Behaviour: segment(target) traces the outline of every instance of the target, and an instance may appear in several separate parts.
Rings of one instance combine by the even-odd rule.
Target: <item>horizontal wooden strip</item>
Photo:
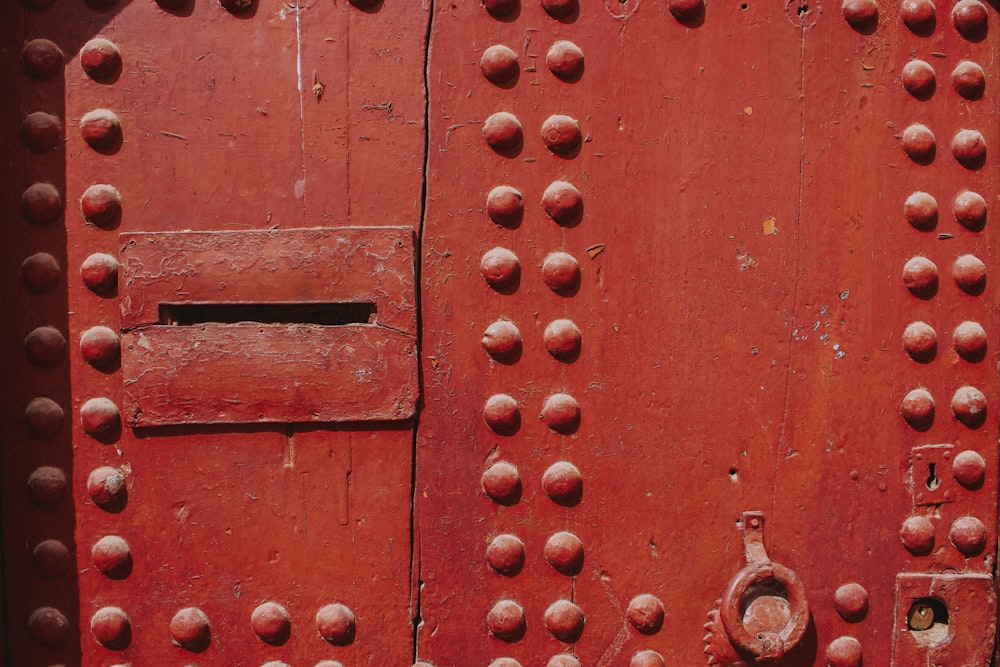
[[[376,323],[416,334],[413,230],[400,227],[348,227],[257,231],[130,233],[120,235],[122,329],[159,324],[161,304],[209,303],[289,304],[300,303],[374,303]]]
[[[122,365],[125,393],[123,411],[127,425],[141,427],[179,424],[331,422],[410,419],[414,414],[418,391],[416,347],[413,336],[374,325],[321,326],[241,323],[186,326],[150,326],[124,333],[122,340]]]

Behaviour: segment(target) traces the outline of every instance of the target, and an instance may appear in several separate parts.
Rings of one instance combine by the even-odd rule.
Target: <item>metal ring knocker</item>
[[[810,613],[804,584],[793,571],[768,559],[763,543],[763,517],[761,513],[749,512],[744,514],[744,532],[748,565],[732,579],[723,598],[719,612],[723,626],[733,646],[756,656],[757,662],[780,659],[803,639],[808,626]],[[743,599],[749,589],[754,585],[777,584],[784,588],[788,599],[790,615],[784,627],[769,631],[763,631],[753,634],[745,627],[743,617],[744,610]]]

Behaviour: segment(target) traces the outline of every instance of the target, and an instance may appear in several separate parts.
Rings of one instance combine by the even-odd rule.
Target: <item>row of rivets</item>
[[[571,601],[563,599],[550,604],[543,616],[543,625],[552,636],[566,643],[573,643],[579,640],[583,632],[585,624],[585,617],[581,609]],[[490,634],[506,642],[517,642],[523,638],[527,629],[527,623],[523,607],[514,600],[505,599],[497,602],[487,614],[486,621]]]
[[[27,187],[20,197],[20,214],[33,227],[51,226],[62,219],[64,211],[63,197],[55,185],[41,180]],[[40,38],[28,41],[21,51],[21,67],[28,77],[37,81],[58,79],[63,71],[66,55],[52,40]],[[63,140],[63,122],[58,116],[40,110],[26,115],[18,130],[21,142],[31,153],[46,153],[57,149]],[[37,252],[23,260],[20,269],[21,284],[28,293],[39,296],[52,293],[63,285],[63,268],[55,256],[47,252]],[[54,326],[37,326],[25,336],[23,350],[28,364],[41,369],[55,366],[65,359],[66,339],[64,333]],[[39,466],[27,477],[27,500],[42,510],[54,508],[67,498],[68,480],[64,470],[53,466]],[[52,440],[62,433],[65,420],[65,409],[52,398],[41,396],[30,399],[24,411],[25,428],[31,437],[44,441]],[[69,576],[74,570],[73,557],[65,542],[59,539],[51,538],[39,541],[31,551],[31,565],[41,579],[53,581]],[[26,626],[27,634],[35,642],[49,647],[65,642],[72,631],[71,622],[59,609],[41,606],[29,615]],[[51,3],[38,0],[24,5],[31,9],[44,9]]]
[[[506,155],[519,152],[524,140],[522,125],[516,116],[508,112],[495,112],[484,121],[482,131],[485,142],[498,153]],[[573,156],[582,146],[582,134],[578,121],[570,116],[556,114],[551,116],[542,123],[540,135],[545,146],[554,154],[564,156]]]
[[[546,542],[543,552],[545,559],[554,570],[567,576],[575,576],[581,571],[584,561],[584,547],[582,541],[575,535],[565,530],[551,535]],[[526,559],[526,551],[524,543],[516,535],[502,534],[491,539],[486,551],[486,560],[492,569],[503,576],[513,577],[522,572]]]
[[[558,504],[565,506],[576,506],[583,498],[583,479],[580,470],[570,462],[560,461],[551,465],[542,476],[541,487],[548,497]],[[505,506],[512,506],[520,501],[523,491],[523,484],[517,468],[509,462],[501,461],[491,465],[482,475],[481,485],[485,494],[496,503]]]
[[[516,361],[520,356],[522,345],[522,338],[519,330],[514,323],[506,320],[498,320],[488,326],[483,335],[482,346],[489,356],[495,360],[505,362]],[[571,362],[579,356],[581,345],[582,335],[575,323],[567,319],[558,319],[549,323],[544,330],[543,339],[545,348],[550,355],[563,362]]]
[[[937,89],[936,74],[934,69],[927,61],[915,59],[907,63],[901,70],[901,78],[903,86],[910,94],[919,99],[926,100],[932,96]],[[977,100],[981,98],[985,89],[985,73],[982,67],[974,62],[966,60],[959,63],[953,70],[951,76],[952,85],[955,91],[964,98],[971,100]]]
[[[670,12],[679,22],[686,24],[696,24],[703,18],[705,11],[705,0],[668,0],[667,5]],[[579,15],[579,0],[539,0],[540,5],[551,18],[565,22],[571,22]],[[482,0],[481,4],[489,14],[498,19],[506,19],[520,10],[521,4],[520,0]]]
[[[556,393],[546,398],[541,410],[540,419],[553,431],[564,435],[575,433],[579,428],[581,416],[580,407],[576,399],[566,393]],[[495,433],[502,435],[512,435],[519,430],[521,423],[520,408],[516,399],[506,394],[494,394],[487,399],[483,409],[483,416],[486,423]]]
[[[902,275],[902,283],[914,296],[924,299],[932,298],[936,294],[939,283],[939,273],[938,268],[934,262],[924,256],[916,256],[909,259],[904,265]],[[974,255],[966,254],[957,257],[952,266],[952,276],[955,283],[962,291],[974,295],[981,295],[986,283],[986,266],[984,262]]]
[[[982,521],[972,516],[962,516],[952,522],[948,535],[950,541],[955,548],[966,557],[978,556],[985,550],[987,536],[986,528]],[[925,516],[912,516],[905,520],[900,530],[900,539],[908,551],[917,556],[924,556],[930,554],[936,542],[936,528],[933,521]]]
[[[480,262],[480,272],[484,279],[493,289],[506,294],[512,293],[519,287],[521,278],[521,267],[519,258],[509,249],[498,247],[485,252]],[[580,286],[581,276],[580,266],[576,258],[565,252],[557,251],[549,254],[542,263],[541,276],[544,283],[555,293],[564,296],[572,296]]]
[[[927,363],[934,359],[937,349],[937,334],[932,326],[922,321],[909,323],[902,334],[902,344],[908,355],[917,362]],[[980,362],[985,356],[987,346],[986,331],[978,322],[964,321],[953,330],[953,347],[959,356],[969,362]]]
[[[218,0],[218,5],[234,14],[239,14],[249,11],[254,5],[256,0]],[[21,0],[21,4],[28,10],[38,12],[44,11],[54,4],[55,0]],[[85,0],[85,4],[92,9],[99,11],[110,11],[118,4],[119,0]],[[191,4],[193,0],[156,0],[158,5],[165,9],[175,10],[183,8]],[[376,3],[371,0],[351,0],[352,4],[363,7],[370,7]]]
[[[629,667],[665,667],[666,663],[660,654],[651,650],[644,650],[635,654],[629,662]],[[564,653],[553,656],[546,663],[546,667],[582,667],[582,664],[578,658],[572,655]],[[521,663],[514,658],[502,657],[489,662],[489,667],[522,667]],[[419,663],[413,667],[430,667],[423,663]]]
[[[956,390],[951,401],[951,410],[956,419],[972,430],[978,428],[985,422],[987,412],[987,401],[985,395],[975,387],[969,386],[963,386]],[[900,405],[900,412],[906,422],[913,428],[919,431],[927,431],[933,423],[935,416],[935,401],[930,392],[924,388],[916,388],[908,392],[904,397]]]
[[[517,54],[507,46],[498,44],[490,47],[484,51],[480,61],[480,68],[483,75],[488,81],[502,87],[510,87],[516,83],[520,74],[520,66]],[[546,55],[546,64],[552,74],[563,81],[574,82],[581,78],[584,68],[584,54],[578,46],[570,41],[561,40],[552,44]]]
[[[951,143],[952,153],[957,162],[969,169],[975,170],[982,167],[986,159],[986,146],[984,137],[978,130],[960,129],[954,136]],[[933,132],[926,125],[915,123],[906,128],[901,135],[901,141],[903,149],[914,162],[925,165],[932,163],[937,151],[937,141]]]
[[[957,32],[970,41],[979,41],[985,37],[988,21],[988,11],[985,5],[978,0],[961,0],[955,4],[951,14],[952,22]],[[932,33],[936,24],[935,6],[931,0],[904,0],[900,8],[900,17],[908,28],[914,33],[921,36],[927,36]],[[846,21],[855,29],[861,32],[870,32],[877,26],[879,15],[878,6],[876,0],[843,0],[842,11]]]
[[[541,204],[547,216],[562,227],[575,227],[581,222],[583,213],[583,202],[581,192],[570,183],[563,181],[555,181],[548,186],[543,194]],[[501,226],[513,229],[520,225],[524,214],[524,205],[522,193],[515,188],[507,185],[494,187],[487,196],[486,211],[491,220]]]
[[[953,200],[952,212],[955,220],[968,230],[977,232],[982,230],[985,226],[987,217],[987,204],[985,198],[975,192],[966,190],[959,193]],[[929,193],[918,191],[908,196],[904,203],[903,210],[904,218],[916,229],[923,231],[931,231],[938,225],[939,211],[937,200]]]

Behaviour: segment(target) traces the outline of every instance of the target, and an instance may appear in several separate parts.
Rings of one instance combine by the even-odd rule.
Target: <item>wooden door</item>
[[[990,665],[994,648],[997,467],[995,300],[991,209],[997,205],[996,5],[977,1],[705,2],[698,0],[426,0],[23,0],[4,4],[1,65],[11,92],[2,109],[6,321],[2,428],[4,643],[6,664],[546,666],[771,665]]]

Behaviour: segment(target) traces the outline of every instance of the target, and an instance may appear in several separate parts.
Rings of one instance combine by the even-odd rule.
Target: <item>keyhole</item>
[[[929,475],[926,481],[926,485],[927,489],[932,491],[938,487],[941,482],[940,478],[936,474],[936,464],[932,463],[929,466]]]
[[[919,642],[923,643],[939,641],[947,637],[948,632],[949,614],[947,607],[942,601],[934,598],[924,598],[914,601],[907,615],[907,627],[914,634],[914,638]]]

